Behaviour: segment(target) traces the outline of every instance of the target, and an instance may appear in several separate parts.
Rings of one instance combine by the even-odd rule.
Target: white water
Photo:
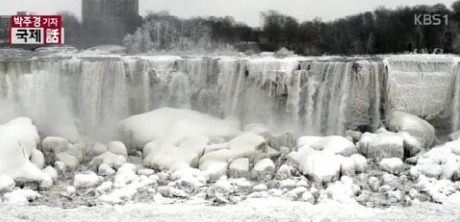
[[[460,120],[460,79],[455,83],[457,72],[457,60],[452,56],[413,56],[393,56],[383,59],[349,58],[315,58],[293,57],[282,59],[267,57],[201,57],[185,58],[170,56],[121,57],[117,56],[50,58],[35,58],[15,60],[0,60],[0,121],[5,122],[13,116],[26,115],[32,117],[43,133],[74,138],[80,128],[84,134],[107,140],[115,133],[117,121],[125,117],[165,106],[193,109],[221,117],[236,116],[244,123],[258,122],[267,124],[275,130],[288,130],[302,133],[328,135],[341,134],[347,129],[367,128],[376,130],[382,122],[381,110],[397,109],[428,118],[446,117],[452,119],[452,129],[458,129]]]

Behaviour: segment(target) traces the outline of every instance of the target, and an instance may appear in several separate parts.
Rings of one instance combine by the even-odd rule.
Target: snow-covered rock
[[[51,166],[47,166],[46,168],[42,170],[42,172],[48,175],[53,181],[57,181],[58,175],[58,171],[52,167]]]
[[[143,165],[146,167],[152,168],[160,170],[169,170],[173,171],[185,167],[197,167],[199,158],[203,153],[203,148],[207,145],[210,140],[208,137],[200,136],[194,137],[188,137],[174,143],[169,143],[167,144],[158,140],[151,141],[145,145],[143,153],[145,157],[144,156]]]
[[[68,186],[66,189],[65,194],[70,197],[74,196],[76,193],[76,188],[72,186]]]
[[[167,108],[160,108],[147,113],[132,116],[124,120],[119,123],[119,129],[123,137],[123,140],[127,146],[139,149],[143,149],[146,144],[152,141],[158,141],[159,149],[164,146],[169,146],[178,142],[185,138],[190,138],[198,136],[203,137],[217,137],[234,136],[240,133],[238,122],[233,120],[223,120],[191,110]]]
[[[275,178],[279,180],[284,180],[289,178],[293,175],[291,173],[291,169],[288,165],[284,164],[280,166],[275,175]]]
[[[113,186],[113,183],[110,181],[106,181],[104,182],[96,188],[96,193],[100,195],[107,194],[109,193]]]
[[[95,157],[94,157],[90,163],[90,165],[95,165],[95,167],[99,167],[100,164],[105,164],[112,168],[117,169],[127,162],[127,161],[126,157],[122,154],[116,154],[110,151],[107,151],[103,153]]]
[[[403,131],[408,133],[417,139],[420,143],[422,147],[431,147],[435,142],[436,138],[435,131],[434,127],[425,120],[418,117],[414,115],[399,111],[395,111],[390,114],[389,121],[389,130],[394,132],[398,132]]]
[[[177,170],[171,174],[170,178],[172,181],[176,181],[177,186],[181,189],[189,193],[193,193],[193,192],[197,191],[207,183],[207,179],[205,173],[204,173],[197,169],[195,168],[185,167],[178,170]]]
[[[331,182],[337,180],[339,176],[341,167],[341,157],[337,155],[330,153],[320,151],[316,151],[307,155],[303,155],[299,163],[299,169],[305,174],[307,174],[313,178],[315,182],[319,183],[327,182]]]
[[[259,161],[255,164],[252,170],[252,178],[253,178],[258,181],[267,180],[271,179],[273,176],[275,171],[275,167],[274,162],[270,159],[266,158]]]
[[[356,203],[355,199],[353,198],[355,195],[359,190],[353,183],[352,179],[348,177],[344,176],[343,176],[340,181],[333,183],[327,187],[326,191],[329,197],[333,200],[343,203]]]
[[[397,135],[401,137],[403,140],[403,142],[405,153],[408,157],[412,157],[419,153],[423,150],[423,148],[419,140],[418,140],[407,132],[402,131],[397,133]]]
[[[371,191],[376,192],[378,191],[381,185],[381,181],[376,177],[370,177],[368,181],[368,184],[371,190]]]
[[[14,180],[10,177],[6,175],[2,174],[0,174],[0,194],[7,192],[11,192],[15,185],[15,184]]]
[[[405,166],[401,159],[397,158],[385,158],[380,161],[379,166],[381,169],[387,172],[394,174],[399,174],[405,170]]]
[[[345,133],[345,137],[347,137],[351,138],[353,142],[355,142],[359,141],[362,135],[362,132],[350,130],[347,130]]]
[[[144,168],[146,169],[140,169],[135,172],[139,175],[141,175],[150,176],[154,174],[156,172],[152,169]]]
[[[66,172],[66,168],[67,168],[65,163],[61,161],[56,161],[54,164],[55,169],[56,169],[59,174],[62,174]]]
[[[316,203],[315,202],[315,199],[311,192],[307,191],[303,193],[300,199],[300,201],[306,202],[312,204]]]
[[[36,165],[39,169],[43,169],[45,165],[45,158],[42,152],[36,149],[35,148],[32,152],[30,159],[31,162]]]
[[[62,153],[68,150],[69,146],[69,142],[67,139],[60,137],[47,137],[42,140],[41,144],[42,150],[44,155],[47,159],[47,163],[53,162],[53,159],[49,160],[48,159],[51,158],[57,154]]]
[[[121,142],[119,141],[111,141],[107,146],[109,151],[117,155],[123,155],[126,159],[128,154],[126,146]]]
[[[345,156],[350,156],[358,152],[355,146],[352,142],[345,138],[340,136],[329,136],[325,137],[311,136],[302,136],[297,141],[298,152],[302,152],[303,149],[308,148],[315,150],[320,151],[328,152],[334,154],[339,154]]]
[[[102,178],[98,176],[98,175],[91,171],[86,173],[81,173],[75,174],[73,182],[73,185],[76,189],[91,188],[98,186],[102,181]]]
[[[18,118],[12,120],[4,125],[0,125],[0,173],[10,177],[15,180],[20,178],[24,180],[37,181],[41,181],[44,179],[44,175],[39,168],[30,161],[30,158],[36,149],[39,142],[39,136],[36,127],[33,125],[31,120],[27,118]]]
[[[267,185],[263,184],[259,184],[259,185],[254,186],[253,189],[254,192],[260,192],[267,191],[268,189]]]
[[[431,150],[425,153],[418,158],[416,167],[420,173],[428,177],[434,178],[447,179],[452,179],[460,177],[460,157],[455,152],[460,146],[460,141],[456,140],[456,141],[449,142],[443,145],[432,148]]]
[[[116,173],[114,169],[109,166],[108,164],[104,163],[100,165],[99,164],[98,171],[97,170],[98,174],[98,175],[103,176],[107,176],[112,175]]]
[[[249,163],[249,159],[247,158],[238,158],[231,163],[229,167],[229,176],[232,178],[245,178],[249,179],[250,178]]]
[[[28,205],[30,201],[35,200],[41,197],[41,195],[35,191],[28,189],[17,189],[13,191],[5,194],[4,197],[5,202],[16,205]]]
[[[374,134],[368,133],[364,133],[359,141],[357,145],[359,152],[368,158],[374,160],[378,162],[384,158],[390,158],[394,157],[403,159],[404,155],[404,145],[403,140],[401,137],[394,133],[389,132],[382,128]]]
[[[349,158],[353,159],[355,167],[355,172],[358,173],[362,173],[366,171],[367,167],[367,159],[363,156],[360,154],[354,154]]]
[[[350,176],[354,176],[356,172],[356,168],[355,164],[354,159],[350,158],[352,157],[346,158],[348,157],[345,157],[341,158],[341,174],[344,175]]]
[[[138,177],[135,172],[136,171],[136,167],[135,165],[130,163],[127,163],[118,169],[118,170],[115,176],[114,182],[114,186],[117,188],[125,187],[125,186],[138,179]]]
[[[279,187],[281,190],[291,190],[297,187],[297,184],[295,180],[291,179],[286,179],[281,181],[280,180]]]
[[[453,133],[449,134],[448,138],[452,141],[457,140],[460,138],[460,129],[459,131],[451,132]]]
[[[204,154],[201,158],[199,162],[199,169],[206,172],[210,175],[215,178],[227,174],[228,165],[229,161],[230,163],[237,159],[242,158],[257,159],[257,154],[263,154],[266,150],[264,146],[265,142],[264,138],[258,135],[251,133],[244,133],[234,138],[227,143],[221,144],[218,146],[226,148],[213,151]]]

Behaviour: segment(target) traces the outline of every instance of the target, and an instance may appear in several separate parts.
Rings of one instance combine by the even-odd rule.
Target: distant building
[[[8,30],[10,26],[10,17],[12,16],[5,16],[1,15],[0,18],[0,44],[3,43],[7,43],[8,41]]]
[[[13,15],[0,15],[0,44],[3,45],[7,45],[9,41],[8,36],[9,38],[9,30],[11,22],[11,16]],[[18,11],[16,15],[27,15],[27,12],[25,11]]]
[[[112,43],[119,44],[125,35],[134,31],[139,26],[143,19],[139,15],[139,0],[82,0],[82,13],[84,29],[91,38],[87,40],[97,40],[101,43]]]

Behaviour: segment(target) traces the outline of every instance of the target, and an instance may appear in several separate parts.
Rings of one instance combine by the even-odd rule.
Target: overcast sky
[[[438,3],[442,3],[449,7],[456,0],[140,0],[140,14],[144,15],[149,11],[155,11],[168,10],[170,14],[182,17],[205,16],[220,16],[229,15],[234,17],[237,21],[241,21],[253,26],[258,26],[260,23],[260,12],[271,9],[275,9],[283,13],[296,17],[299,21],[308,20],[319,17],[326,21],[361,12],[372,10],[379,6],[385,6],[388,8],[394,8],[401,5],[410,5],[425,4],[432,5]],[[81,19],[81,0],[0,0],[0,14],[14,14],[18,11],[23,11],[34,12],[37,14],[50,14],[63,10],[72,12]]]

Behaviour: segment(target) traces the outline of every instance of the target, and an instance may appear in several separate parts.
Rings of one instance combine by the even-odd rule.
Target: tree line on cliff
[[[117,43],[122,44],[132,53],[140,53],[152,51],[191,50],[198,49],[211,50],[230,46],[238,50],[247,52],[274,51],[285,48],[301,55],[349,54],[375,54],[413,52],[431,52],[436,49],[449,53],[460,53],[460,0],[448,7],[443,4],[408,6],[391,9],[379,7],[373,11],[365,12],[330,21],[323,21],[319,18],[307,21],[300,22],[294,17],[272,10],[261,13],[261,27],[251,27],[230,17],[198,17],[186,19],[171,15],[166,12],[152,12],[145,16],[141,25],[133,33],[128,33],[123,39],[119,39]],[[82,46],[87,39],[83,25],[72,15],[68,13],[63,13],[64,24],[66,28],[66,42],[71,45]],[[424,14],[444,16],[440,25],[416,24],[415,17]]]

